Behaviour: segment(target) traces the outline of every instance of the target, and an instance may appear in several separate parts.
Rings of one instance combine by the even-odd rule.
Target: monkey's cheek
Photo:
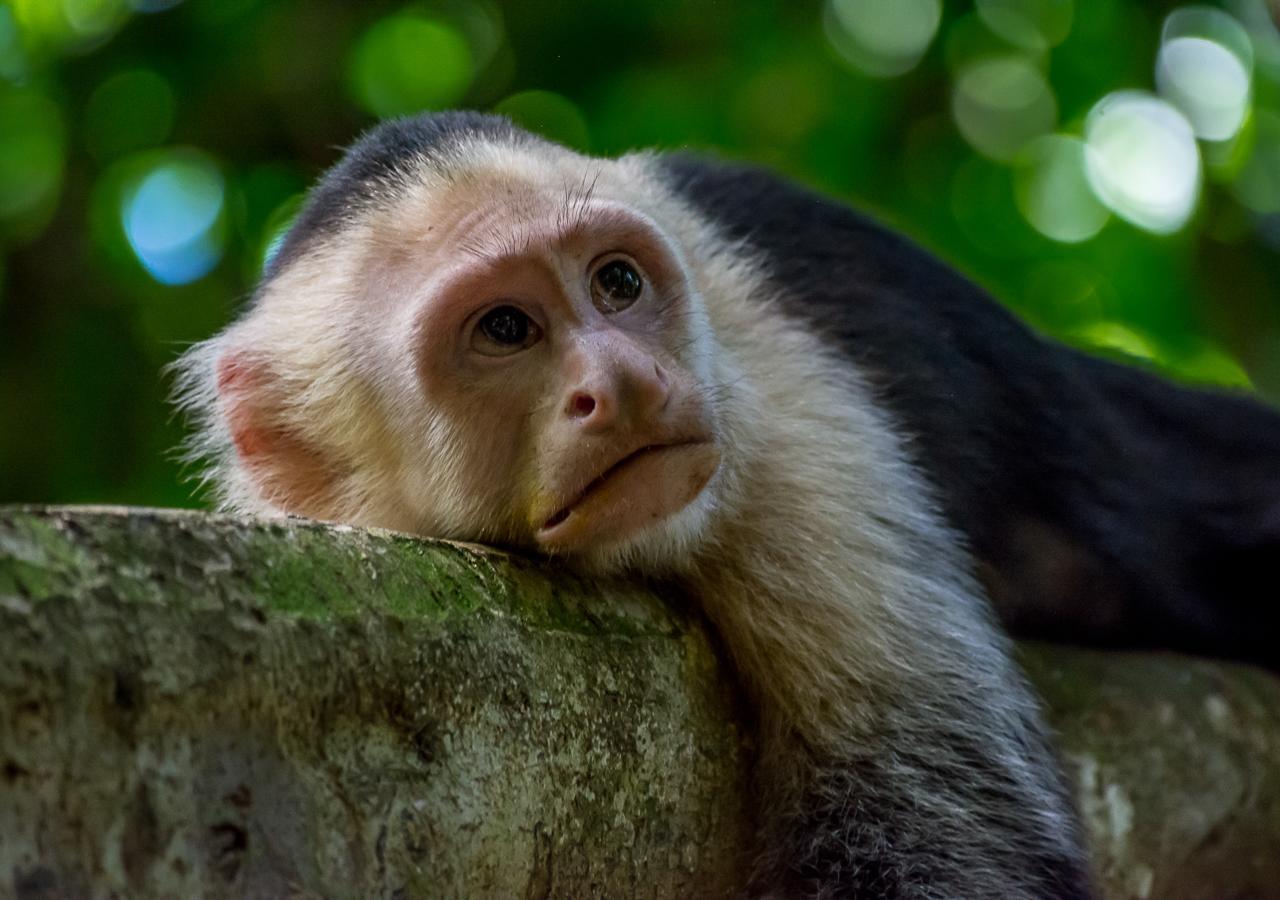
[[[537,531],[535,537],[540,547],[551,552],[570,553],[623,540],[676,514],[699,496],[719,467],[721,454],[713,442],[660,447],[643,452],[617,469],[572,507],[564,518]]]

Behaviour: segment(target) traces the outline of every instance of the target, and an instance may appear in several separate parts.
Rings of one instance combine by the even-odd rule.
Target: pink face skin
[[[721,462],[710,409],[688,357],[695,352],[688,305],[690,288],[671,244],[647,217],[622,205],[588,198],[569,204],[563,196],[531,190],[513,197],[510,192],[442,219],[406,253],[400,249],[391,281],[417,298],[412,335],[419,379],[427,402],[449,419],[475,457],[462,490],[475,498],[477,509],[505,509],[513,539],[555,553],[571,553],[621,543],[681,511],[702,492]]]

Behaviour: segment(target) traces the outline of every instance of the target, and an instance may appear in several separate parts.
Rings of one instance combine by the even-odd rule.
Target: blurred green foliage
[[[1243,386],[1280,399],[1280,33],[1265,0],[1232,0],[1211,6],[1126,0],[869,0],[609,3],[467,0],[348,3],[330,0],[9,0],[0,5],[0,501],[93,501],[184,505],[195,502],[172,453],[183,432],[168,410],[162,369],[187,343],[208,336],[236,314],[309,183],[378,117],[453,106],[495,109],[557,140],[593,153],[691,145],[765,163],[868,210],[909,233],[984,284],[1035,326],[1080,346],[1131,356],[1184,380]]]

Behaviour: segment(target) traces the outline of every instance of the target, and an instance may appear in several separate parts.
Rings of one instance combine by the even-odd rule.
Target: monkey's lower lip
[[[624,457],[596,478],[572,501],[547,519],[537,532],[537,540],[545,546],[566,549],[577,544],[604,541],[660,520],[682,508],[701,492],[719,464],[719,452],[712,441],[703,438],[670,443],[647,445]]]
[[[544,530],[554,527],[567,519],[575,507],[582,503],[589,495],[622,469],[647,454],[695,444],[703,442],[690,440],[672,443],[647,445],[629,454],[611,466],[584,488],[574,500],[550,517],[542,526]]]

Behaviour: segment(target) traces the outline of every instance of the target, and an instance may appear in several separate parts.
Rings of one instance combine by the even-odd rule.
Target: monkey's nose
[[[571,392],[564,411],[567,417],[585,431],[594,433],[607,430],[614,425],[619,416],[620,400],[616,386],[605,383],[596,383],[589,385],[583,385]]]
[[[590,393],[580,393],[573,394],[570,405],[569,413],[572,417],[581,418],[591,415],[598,404],[595,399]]]
[[[579,426],[589,431],[605,430],[615,425],[621,419],[637,426],[661,414],[669,401],[671,393],[670,378],[658,362],[646,354],[643,358],[613,358],[608,366],[595,367],[589,376],[581,380],[569,393],[564,406],[564,414]]]

